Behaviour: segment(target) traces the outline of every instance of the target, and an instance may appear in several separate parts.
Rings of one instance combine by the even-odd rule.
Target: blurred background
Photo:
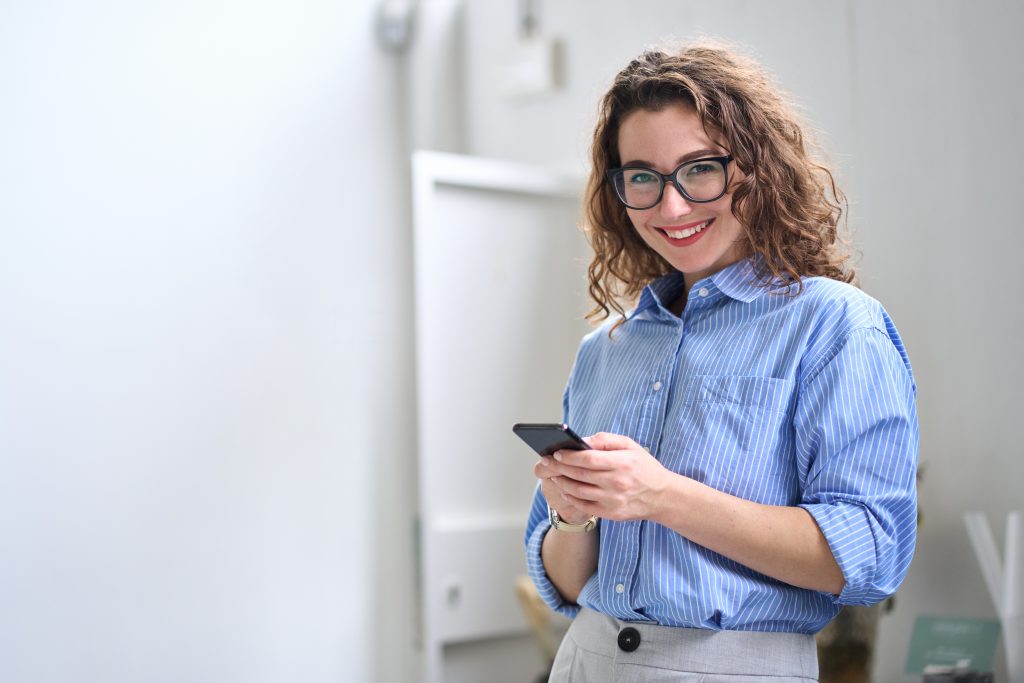
[[[876,681],[910,681],[903,667],[914,619],[923,614],[994,618],[995,613],[963,524],[965,511],[984,511],[1001,542],[1007,511],[1024,507],[1019,429],[1024,377],[1020,263],[1024,240],[1016,206],[1024,176],[1024,65],[1018,48],[1024,5],[1008,0],[786,1],[430,0],[411,2],[292,0],[0,1],[0,679],[6,683],[65,681],[426,681],[432,636],[424,630],[418,386],[425,360],[418,354],[412,153],[427,150],[504,161],[570,178],[583,176],[597,100],[617,70],[650,43],[708,35],[737,42],[765,64],[802,105],[847,190],[863,288],[887,305],[907,344],[919,387],[923,517],[916,560],[891,612],[882,618],[872,676]],[[545,662],[520,620],[499,637],[467,638],[444,646],[444,681],[531,681]],[[502,431],[499,448],[475,442],[476,458],[521,458],[517,493],[525,523],[532,460]],[[549,282],[549,265],[511,273],[510,285]],[[550,84],[528,69],[537,55],[555,55]],[[473,340],[478,313],[465,309],[452,329]],[[575,341],[583,306],[565,324]],[[459,357],[439,360],[458,378]],[[472,472],[448,471],[472,489]],[[563,230],[575,231],[575,213],[567,213]],[[543,52],[523,52],[528,35]],[[486,395],[466,399],[486,410]]]

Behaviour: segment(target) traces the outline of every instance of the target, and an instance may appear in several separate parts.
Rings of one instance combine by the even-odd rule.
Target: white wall
[[[895,613],[883,621],[877,680],[899,680],[911,623],[919,612],[988,616],[992,614],[960,520],[967,508],[988,511],[1000,536],[1006,509],[1024,506],[1015,483],[1024,479],[1014,428],[1024,373],[1014,342],[1024,333],[1015,260],[1022,246],[1013,203],[1020,181],[1023,68],[1014,48],[1023,10],[1016,2],[816,2],[540,1],[542,28],[565,44],[567,87],[554,96],[517,103],[502,98],[500,73],[516,32],[513,2],[425,0],[413,60],[380,52],[372,38],[373,0],[90,2],[0,3],[0,547],[0,681],[82,680],[416,681],[412,517],[415,506],[408,152],[412,145],[579,169],[598,97],[616,69],[645,45],[667,35],[717,34],[747,43],[801,99],[822,131],[851,195],[866,288],[887,303],[908,342],[920,387],[924,522],[918,554]],[[489,663],[516,661],[492,642],[459,657],[465,681]]]
[[[1019,411],[1024,404],[1024,361],[1019,350],[1024,331],[1023,287],[1018,274],[1024,234],[1017,204],[1024,175],[1020,162],[1024,148],[1019,126],[1024,106],[1024,62],[1020,59],[1015,28],[1024,22],[1024,4],[988,1],[977,3],[942,2],[907,5],[877,2],[857,6],[857,175],[863,188],[858,199],[866,287],[886,302],[905,337],[918,382],[922,461],[926,468],[920,496],[924,516],[916,559],[900,594],[896,612],[882,622],[880,680],[891,680],[902,665],[914,617],[920,613],[996,618],[965,530],[963,512],[970,510],[986,511],[1001,548],[1007,510],[1024,510],[1024,459],[1021,452]],[[996,680],[1006,680],[1001,646],[997,654]],[[891,162],[896,153],[906,157],[902,163]]]
[[[374,45],[371,0],[90,2],[44,1],[0,3],[0,548],[0,679],[6,683],[62,681],[409,681],[413,638],[411,486],[412,434],[411,255],[405,129],[399,110],[400,63]]]
[[[816,2],[812,0],[689,2],[666,0],[624,3],[607,0],[539,1],[542,32],[563,42],[566,86],[557,93],[525,102],[502,97],[503,61],[516,40],[515,3],[469,2],[465,20],[466,148],[473,154],[580,168],[586,164],[589,136],[599,97],[616,71],[645,46],[668,37],[717,36],[746,44],[800,100],[837,166],[851,201],[850,221],[863,254],[861,272],[864,289],[881,299],[893,315],[908,346],[918,382],[922,459],[927,469],[920,493],[924,517],[916,559],[892,614],[883,620],[874,677],[880,681],[900,681],[914,618],[921,613],[995,618],[961,518],[967,509],[987,512],[1001,541],[1006,510],[1024,508],[1024,466],[1017,427],[1024,383],[1024,362],[1018,349],[1024,328],[1018,260],[1024,244],[1016,202],[1024,177],[1019,124],[1024,103],[1024,68],[1015,34],[1024,21],[1024,5],[1010,1]],[[1005,679],[1000,660],[995,673]]]

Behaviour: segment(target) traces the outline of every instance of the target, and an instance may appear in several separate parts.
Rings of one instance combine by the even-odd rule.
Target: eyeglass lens
[[[698,160],[679,166],[674,176],[677,183],[683,188],[686,198],[695,201],[710,201],[716,199],[724,193],[726,180],[726,170],[719,160]],[[630,207],[640,209],[653,207],[661,198],[664,182],[662,175],[652,170],[643,168],[626,168],[619,171],[615,178],[615,186],[620,199]]]

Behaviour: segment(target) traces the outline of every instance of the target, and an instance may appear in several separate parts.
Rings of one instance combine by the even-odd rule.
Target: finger
[[[543,491],[551,490],[559,494],[561,493],[563,489],[559,483],[557,475],[539,480]]]
[[[555,479],[556,484],[563,496],[570,497],[580,500],[590,502],[594,502],[600,499],[602,492],[602,488],[590,484],[563,477]]]
[[[539,479],[547,479],[559,475],[559,471],[555,462],[549,457],[540,457],[534,466],[534,475]]]
[[[580,483],[566,477],[558,476],[554,476],[549,478],[541,480],[541,484],[542,490],[549,490],[553,497],[558,498],[564,496],[566,491],[569,486],[576,485]]]
[[[598,484],[605,471],[574,466],[550,459],[550,462],[542,468],[541,476],[546,477],[559,476],[587,483]]]
[[[615,465],[613,461],[609,459],[608,455],[600,450],[574,450],[564,449],[555,452],[553,456],[558,463],[568,466],[592,470],[606,470],[613,469]]]
[[[564,504],[572,507],[584,513],[588,516],[595,516],[604,519],[611,519],[622,520],[635,518],[623,513],[619,508],[605,500],[589,500],[577,497],[569,493],[563,494]],[[561,511],[561,509],[556,507],[555,509]]]
[[[583,518],[595,515],[600,517],[600,506],[595,502],[582,499],[566,494],[563,498],[562,507],[554,506],[555,508],[563,518]],[[563,516],[563,509],[565,514]]]
[[[534,474],[539,478],[549,478],[559,476],[566,476],[572,478],[581,478],[585,473],[593,471],[585,468],[572,466],[561,463],[552,457],[541,457],[534,467]]]
[[[556,509],[569,504],[561,490],[549,479],[542,481],[541,487],[544,498],[549,505]]]
[[[606,432],[599,432],[585,439],[592,449],[604,451],[611,450],[627,450],[640,448],[640,446],[632,439],[623,435]]]

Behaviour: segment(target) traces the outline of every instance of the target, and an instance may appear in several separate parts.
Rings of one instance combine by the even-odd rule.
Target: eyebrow
[[[675,163],[677,166],[692,160],[701,158],[725,156],[726,152],[714,149],[704,148],[687,153],[678,158]],[[626,162],[621,165],[625,166],[640,165],[653,168],[654,164],[648,161],[638,159]]]

